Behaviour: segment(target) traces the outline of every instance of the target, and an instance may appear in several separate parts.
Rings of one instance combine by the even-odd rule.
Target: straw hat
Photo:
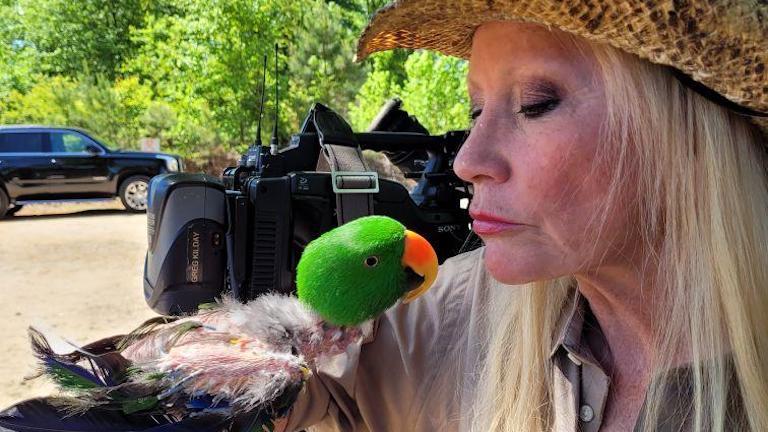
[[[373,52],[397,48],[422,48],[464,58],[468,58],[474,29],[487,21],[510,20],[533,22],[553,27],[594,41],[603,42],[656,63],[672,66],[707,87],[715,97],[724,96],[723,103],[736,111],[748,113],[768,137],[768,1],[764,0],[397,0],[376,13],[362,35],[358,44],[357,59],[363,59]]]

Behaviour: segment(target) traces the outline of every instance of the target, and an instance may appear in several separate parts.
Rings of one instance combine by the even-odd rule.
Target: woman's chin
[[[508,248],[498,247],[491,242],[487,242],[484,254],[484,261],[486,269],[494,279],[501,283],[511,285],[519,285],[550,278],[551,276],[547,274],[547,269],[539,260],[535,259],[536,254],[532,253],[521,253],[517,250],[511,252]]]
[[[534,280],[530,274],[521,267],[519,262],[516,263],[510,254],[499,253],[486,247],[484,261],[486,269],[495,280],[504,284],[516,285],[526,283]]]

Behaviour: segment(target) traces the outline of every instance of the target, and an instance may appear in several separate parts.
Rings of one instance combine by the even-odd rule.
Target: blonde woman
[[[768,431],[768,189],[766,181],[768,86],[768,3],[751,0],[570,1],[538,0],[401,0],[378,12],[360,40],[359,56],[397,47],[430,49],[470,59],[468,82],[475,124],[453,167],[458,175],[474,185],[474,230],[483,238],[486,247],[450,260],[442,267],[436,287],[421,301],[392,310],[378,322],[375,334],[357,351],[320,368],[282,428],[290,431],[311,425],[322,431]]]

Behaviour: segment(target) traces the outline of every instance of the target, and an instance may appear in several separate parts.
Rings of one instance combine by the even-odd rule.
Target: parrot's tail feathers
[[[188,416],[182,419],[167,415],[147,414],[130,414],[107,407],[100,406],[94,407],[81,414],[66,416],[66,411],[59,408],[57,398],[43,398],[24,401],[0,412],[0,430],[24,432],[37,431],[62,432],[93,432],[116,431],[153,432],[208,431],[218,431],[233,430],[230,426],[231,421],[215,415]]]
[[[90,363],[90,368],[85,368],[69,360],[70,355],[61,355],[54,352],[47,340],[42,333],[35,329],[30,327],[28,331],[30,336],[32,348],[41,365],[41,372],[38,376],[45,374],[54,380],[59,387],[65,390],[85,390],[107,386],[107,384],[99,375],[96,365]]]
[[[140,340],[155,332],[164,326],[178,320],[178,317],[165,317],[161,316],[149,319],[121,339],[117,346],[118,350],[122,350]]]
[[[125,380],[132,363],[120,354],[118,346],[124,336],[120,335],[102,339],[86,345],[67,356],[68,360],[73,363],[78,362],[88,362],[99,374],[107,386],[115,386]]]
[[[126,337],[121,343],[122,349],[121,354],[136,364],[143,365],[151,364],[164,356],[173,348],[180,344],[201,342],[206,339],[229,340],[231,336],[206,329],[200,333],[195,331],[204,328],[204,324],[193,318],[187,318],[165,324],[151,324]]]
[[[41,359],[43,363],[46,375],[53,379],[54,381],[61,389],[73,391],[94,389],[107,386],[100,378],[90,371],[80,366],[59,361],[52,357]]]
[[[182,338],[189,332],[196,329],[203,327],[202,323],[195,321],[186,321],[181,323],[173,328],[173,332],[168,341],[168,346],[174,346],[181,341]]]
[[[83,414],[84,413],[91,409],[105,404],[104,402],[100,402],[91,398],[75,397],[60,396],[48,399],[49,404],[61,412],[62,417],[70,417]]]
[[[37,376],[46,375],[52,378],[61,389],[79,391],[104,387],[113,387],[126,379],[130,363],[116,351],[116,342],[120,337],[107,338],[81,347],[68,343],[68,347],[74,349],[68,353],[58,353],[53,350],[47,338],[37,329],[30,327],[28,331],[30,337],[32,350],[41,365],[40,372]]]
[[[86,389],[76,393],[72,393],[72,397],[56,397],[54,405],[67,416],[79,415],[89,411],[94,408],[104,411],[116,411],[127,415],[138,413],[145,415],[163,415],[173,411],[173,404],[160,405],[160,400],[156,395],[159,390],[158,386],[150,384],[129,382],[112,387],[97,387]]]

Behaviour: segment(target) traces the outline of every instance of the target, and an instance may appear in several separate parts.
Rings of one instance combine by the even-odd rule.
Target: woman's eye
[[[533,104],[527,105],[523,105],[518,113],[523,114],[525,117],[530,119],[539,117],[543,115],[552,110],[559,105],[560,101],[559,99],[550,99],[545,101]]]

